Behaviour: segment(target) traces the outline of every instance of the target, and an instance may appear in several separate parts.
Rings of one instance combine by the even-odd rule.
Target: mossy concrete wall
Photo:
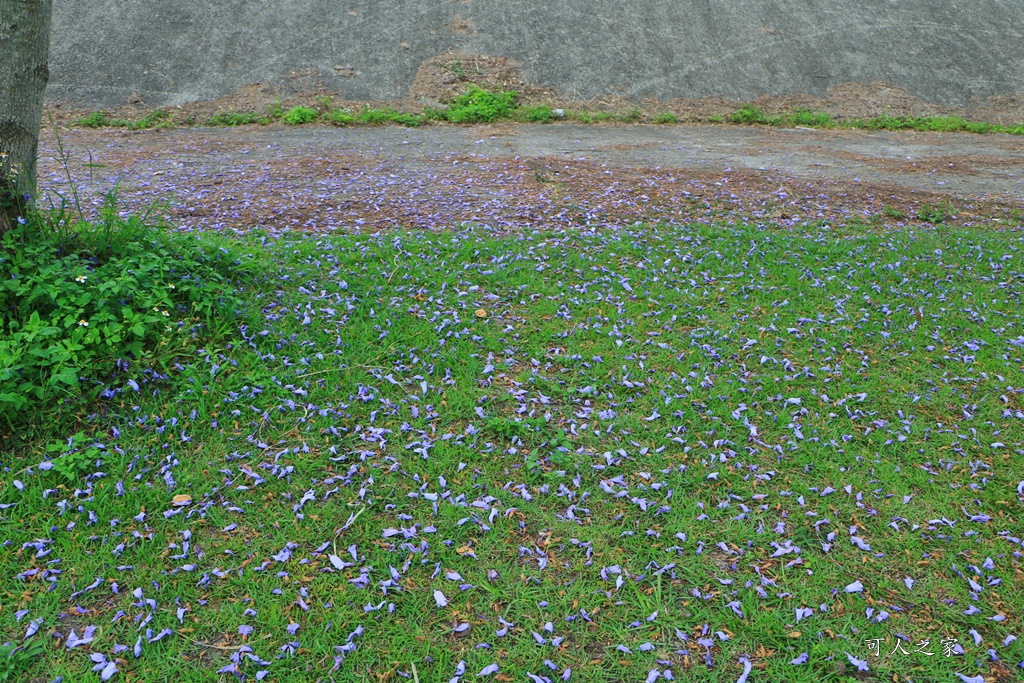
[[[278,82],[305,72],[351,99],[404,98],[421,60],[452,50],[518,60],[532,85],[556,87],[565,97],[588,98],[604,93],[664,99],[716,95],[745,100],[763,94],[807,93],[821,96],[829,85],[852,81],[885,80],[937,104],[962,104],[974,96],[1010,95],[1024,90],[1024,0],[56,0],[48,98],[101,107],[122,103],[134,92],[151,105],[179,104],[228,94],[253,81]]]

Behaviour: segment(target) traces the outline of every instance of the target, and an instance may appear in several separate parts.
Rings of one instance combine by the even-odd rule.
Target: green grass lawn
[[[1024,655],[1024,569],[1021,559],[1024,434],[1024,269],[1021,232],[958,232],[943,227],[803,232],[732,226],[679,228],[637,225],[614,231],[504,234],[466,225],[447,232],[390,232],[371,236],[247,235],[237,245],[264,263],[266,276],[244,293],[253,313],[240,332],[157,370],[131,369],[138,391],[125,383],[73,428],[85,433],[51,470],[72,432],[64,421],[40,422],[22,447],[3,456],[0,639],[17,644],[36,628],[44,653],[7,666],[17,681],[205,681],[649,681],[756,681],[1011,681]]]

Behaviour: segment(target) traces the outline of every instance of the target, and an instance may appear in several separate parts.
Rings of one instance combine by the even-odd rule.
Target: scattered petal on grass
[[[30,621],[24,637],[26,639],[31,637],[37,633],[43,622],[43,618],[38,618]]]
[[[867,661],[859,659],[850,654],[851,653],[846,652],[847,657],[849,662],[859,671],[865,672],[869,671],[869,669]]]
[[[604,214],[626,199],[618,172],[609,167],[601,205],[574,202],[588,224],[551,223],[564,192],[552,193],[530,228],[505,237],[510,224],[409,233],[353,225],[327,237],[313,225],[256,236],[276,266],[239,341],[173,357],[171,369],[138,370],[138,389],[111,394],[90,428],[103,440],[102,469],[62,482],[58,457],[17,474],[18,507],[0,506],[4,524],[32,522],[6,543],[2,561],[27,593],[22,604],[59,604],[72,619],[54,621],[70,649],[92,644],[82,603],[119,602],[102,620],[104,652],[89,657],[100,673],[132,642],[139,672],[152,669],[151,659],[194,651],[189,638],[222,634],[225,678],[270,679],[268,658],[300,671],[325,641],[339,679],[354,676],[356,644],[370,661],[400,633],[410,612],[435,602],[452,637],[474,635],[455,647],[496,659],[477,675],[540,680],[571,677],[560,646],[602,643],[623,665],[622,680],[673,679],[671,661],[724,666],[771,623],[795,640],[804,632],[849,627],[851,645],[880,623],[898,623],[909,607],[894,598],[837,613],[847,594],[867,592],[854,575],[866,552],[888,561],[927,536],[961,564],[948,573],[927,546],[905,564],[929,572],[924,592],[966,596],[936,607],[993,622],[984,639],[1007,648],[1013,615],[997,596],[1010,585],[1021,540],[990,503],[1002,494],[1010,464],[975,457],[974,448],[1002,442],[1011,454],[1024,424],[1002,367],[1019,356],[1017,311],[1007,302],[1018,294],[1016,251],[995,249],[997,230],[980,239],[944,234],[943,258],[913,246],[933,237],[887,228],[884,238],[817,224],[775,237],[785,228],[769,224],[804,200],[827,212],[835,197],[777,191],[751,226],[719,224],[710,214],[703,226],[662,228],[622,225],[606,231]],[[693,616],[668,646],[644,630],[671,617],[632,599],[677,583],[696,570],[700,578],[687,588]],[[644,191],[651,203],[689,188],[708,200],[740,184],[722,177],[717,185],[658,175]],[[512,595],[500,614],[523,614],[519,628],[492,615],[469,627],[491,592]],[[1003,400],[968,404],[951,382],[967,377]],[[940,429],[921,434],[921,410],[949,404]],[[519,653],[531,638],[544,661],[526,677]],[[933,303],[966,300],[966,283],[985,294],[986,309]],[[305,634],[301,642],[266,642],[243,622],[258,623],[267,636]],[[842,571],[809,573],[821,547]],[[866,462],[885,442],[907,457]],[[940,455],[910,447],[918,439],[950,444]],[[394,167],[381,186],[403,188],[408,178]],[[950,243],[968,254],[951,278]],[[514,182],[492,197],[504,202],[525,189]],[[218,597],[244,584],[228,610]],[[323,176],[322,197],[334,197],[335,181]],[[762,557],[776,558],[782,571],[763,571]],[[365,613],[366,630],[346,631]],[[783,663],[809,665],[808,652]],[[683,534],[671,520],[693,519]],[[164,627],[178,620],[181,638]],[[741,657],[745,682],[753,666]],[[78,547],[96,555],[82,563]]]
[[[752,664],[748,658],[745,657],[741,659],[743,666],[743,670],[741,674],[737,679],[736,683],[746,683],[749,675],[752,669]]]

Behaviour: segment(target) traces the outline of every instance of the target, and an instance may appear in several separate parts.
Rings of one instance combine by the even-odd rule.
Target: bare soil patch
[[[503,124],[498,126],[434,127],[423,129],[260,126],[142,131],[72,129],[63,133],[64,147],[72,153],[71,169],[89,211],[117,181],[123,208],[140,211],[166,200],[170,219],[184,229],[250,229],[360,232],[393,229],[441,230],[458,223],[477,223],[498,231],[576,227],[587,229],[646,221],[679,223],[739,220],[770,226],[857,225],[868,231],[917,221],[921,208],[942,206],[949,225],[1011,227],[1024,224],[1024,200],[1017,177],[1024,172],[1024,141],[1002,154],[1000,136],[887,133],[853,135],[830,131],[786,131],[725,126],[600,126]],[[40,171],[41,186],[66,193],[52,135],[42,140]]]

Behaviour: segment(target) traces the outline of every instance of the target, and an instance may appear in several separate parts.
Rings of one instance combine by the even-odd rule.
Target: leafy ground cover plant
[[[509,117],[515,108],[517,93],[510,91],[501,91],[493,92],[485,90],[476,86],[472,86],[462,95],[452,101],[444,111],[444,119],[452,123],[489,123],[501,118]]]
[[[282,120],[289,125],[299,125],[312,122],[318,118],[318,114],[316,110],[309,107],[297,106],[290,109],[283,115]]]
[[[1024,408],[1018,377],[1023,355],[1020,232],[894,226],[888,221],[866,235],[863,225],[788,229],[731,224],[501,232],[468,224],[445,231],[384,231],[364,235],[249,234],[237,248],[262,252],[276,270],[250,292],[260,314],[243,327],[241,342],[211,343],[182,358],[166,383],[118,394],[106,416],[84,425],[74,448],[102,449],[101,467],[68,485],[43,466],[56,433],[19,453],[0,490],[0,588],[11,597],[0,614],[0,637],[20,643],[29,628],[43,629],[45,652],[27,676],[84,680],[104,672],[138,681],[331,680],[727,681],[1012,680],[1022,659],[1022,535]]]
[[[43,645],[39,638],[28,637],[20,646],[9,643],[0,646],[0,682],[15,682],[25,680],[26,670],[30,668],[34,662],[40,658],[44,651]]]
[[[0,415],[9,426],[26,419],[42,406],[52,407],[113,391],[109,382],[114,371],[134,364],[138,372],[156,360],[154,354],[172,338],[179,338],[186,349],[199,327],[210,331],[241,311],[242,303],[231,280],[244,274],[245,267],[231,251],[191,235],[177,235],[142,217],[119,217],[114,192],[110,193],[99,221],[91,223],[73,219],[70,213],[42,212],[32,215],[18,228],[5,233],[0,244],[0,401]],[[121,381],[137,382],[122,371]]]

